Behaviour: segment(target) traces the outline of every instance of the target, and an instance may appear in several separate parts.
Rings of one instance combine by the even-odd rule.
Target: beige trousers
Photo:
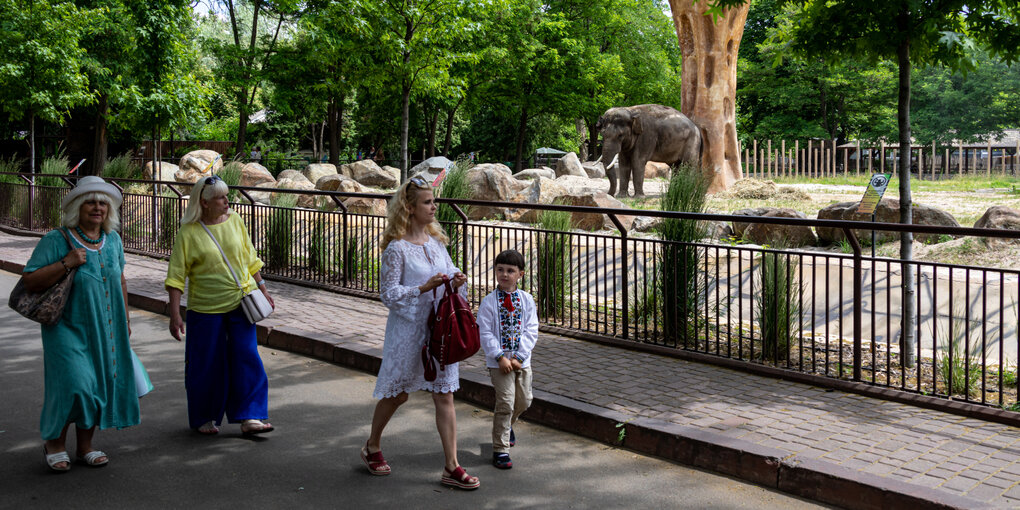
[[[493,453],[508,453],[509,447],[510,428],[515,424],[519,417],[530,405],[532,401],[532,372],[530,367],[526,367],[503,375],[497,367],[488,369],[495,393],[495,404],[492,435]]]

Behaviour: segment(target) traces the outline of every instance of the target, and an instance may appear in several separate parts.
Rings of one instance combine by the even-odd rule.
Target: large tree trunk
[[[740,153],[735,124],[735,100],[737,55],[749,8],[749,4],[723,10],[723,16],[714,23],[712,15],[706,15],[710,1],[669,0],[682,54],[682,72],[681,76],[682,98],[681,111],[697,125],[702,133],[702,170],[710,178],[709,194],[725,190],[741,177]]]
[[[445,157],[449,157],[452,141],[452,130],[456,112],[463,102],[466,96],[462,95],[455,106],[447,112],[446,127],[446,132],[445,136],[443,154]]]
[[[514,173],[520,173],[523,169],[523,150],[524,148],[528,114],[527,113],[527,108],[523,108],[520,115],[516,138],[515,157],[515,168]]]
[[[598,137],[599,133],[596,128],[597,120],[593,122],[588,123],[588,153],[589,159],[594,161],[599,159],[601,155],[598,150]]]
[[[98,101],[97,112],[94,125],[95,127],[95,136],[92,154],[92,164],[91,166],[93,175],[101,176],[104,169],[108,154],[108,129],[107,116],[109,111],[108,94],[101,94]]]
[[[235,150],[235,158],[244,155],[244,149],[246,142],[246,134],[248,119],[248,105],[246,100],[247,96],[246,92],[242,91],[239,95],[239,124]]]
[[[339,165],[340,141],[342,117],[342,106],[337,106],[343,104],[343,98],[336,98],[335,96],[330,98],[327,115],[329,134],[329,162],[334,165]]]
[[[439,107],[437,106],[430,114],[428,133],[427,137],[428,157],[432,157],[435,156],[435,143],[439,112]]]
[[[401,183],[407,180],[409,167],[408,141],[409,133],[409,101],[411,90],[411,85],[407,83],[403,86],[402,103],[401,131],[400,138],[401,166],[400,171],[401,179]]]
[[[898,125],[899,129],[899,175],[900,223],[912,225],[912,201],[910,181],[911,175],[911,161],[910,157],[911,137],[910,109],[911,84],[910,40],[902,41],[897,50],[899,71]],[[914,347],[915,335],[915,296],[913,267],[911,267],[913,232],[902,232],[900,249],[902,282],[901,295],[902,302],[901,333],[901,349],[906,367],[914,367],[915,351]],[[900,18],[905,21],[910,15],[905,13]]]

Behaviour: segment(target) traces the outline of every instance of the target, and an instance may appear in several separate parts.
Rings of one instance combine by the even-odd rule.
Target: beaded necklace
[[[84,232],[80,226],[75,226],[76,231],[82,239],[91,244],[98,244],[102,242],[103,238],[103,232],[104,231],[100,230],[100,234],[98,239],[92,239],[86,236]]]

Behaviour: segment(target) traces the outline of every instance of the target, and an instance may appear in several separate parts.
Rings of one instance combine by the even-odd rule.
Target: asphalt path
[[[626,508],[766,508],[799,509],[824,507],[750,484],[638,454],[537,425],[522,422],[515,428],[519,444],[511,450],[515,468],[505,472],[490,466],[491,412],[458,401],[459,460],[471,474],[481,478],[481,488],[471,493],[444,488],[438,483],[443,462],[431,400],[426,393],[416,393],[398,412],[385,431],[383,447],[394,473],[387,477],[370,476],[357,455],[366,438],[375,401],[370,397],[376,377],[282,351],[259,348],[270,379],[270,420],[278,430],[256,438],[242,437],[237,425],[224,425],[219,436],[201,436],[188,429],[183,374],[184,345],[169,337],[166,317],[133,310],[133,348],[146,366],[156,389],[141,399],[142,423],[134,428],[98,431],[93,444],[110,455],[110,464],[100,469],[74,464],[68,474],[51,473],[44,461],[38,427],[43,391],[43,355],[38,325],[17,315],[5,304],[17,276],[0,271],[0,452],[0,508],[219,508],[253,506],[264,508]],[[73,438],[67,444],[73,456]]]

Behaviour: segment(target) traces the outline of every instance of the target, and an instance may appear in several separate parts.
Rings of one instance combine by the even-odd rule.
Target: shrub
[[[288,267],[290,263],[290,256],[294,238],[294,208],[297,202],[297,195],[280,193],[273,198],[273,207],[269,215],[265,249],[267,270],[278,270]]]
[[[961,302],[950,305],[949,316],[943,319],[935,318],[932,334],[937,340],[934,363],[937,378],[941,380],[947,395],[972,395],[979,390],[979,384],[982,375],[981,328],[981,320],[968,321],[964,318],[953,315],[953,309],[962,309],[966,304]],[[969,342],[970,352],[966,351]]]
[[[757,358],[774,362],[788,358],[791,344],[796,342],[799,332],[801,316],[800,293],[796,291],[801,288],[790,260],[790,255],[767,249],[762,255],[758,268],[758,278],[755,282],[757,296],[756,305],[756,320],[758,324],[761,341]]]
[[[108,159],[103,169],[103,177],[113,179],[142,179],[142,171],[141,167],[133,162],[130,153],[125,153],[110,159]]]
[[[235,161],[231,161],[222,167],[217,175],[229,186],[232,188],[239,185],[243,171],[243,165]],[[233,189],[228,192],[228,200],[231,202],[236,202],[239,196],[239,192]]]
[[[331,235],[327,220],[326,213],[317,213],[312,221],[312,228],[309,240],[308,253],[308,260],[309,266],[320,273],[325,274],[329,272],[331,268]]]
[[[566,305],[566,291],[570,281],[570,256],[572,244],[570,235],[565,233],[570,229],[571,214],[563,211],[543,211],[539,218],[539,225],[543,231],[539,233],[537,275],[538,297],[538,314],[543,317],[555,317]]]
[[[461,218],[451,205],[443,203],[438,206],[436,218],[442,225],[450,240],[447,249],[455,264],[461,264],[461,254],[463,243],[461,224]],[[448,172],[436,194],[441,198],[466,199],[471,197],[471,188],[466,176],[470,163],[459,160]],[[469,215],[469,206],[461,206],[462,211]],[[460,270],[466,273],[468,268],[464,267]]]
[[[166,189],[161,195],[159,199],[159,215],[158,238],[158,245],[160,249],[168,251],[172,249],[176,236],[180,226],[180,219],[182,215],[181,202],[175,194]]]
[[[663,243],[656,262],[658,288],[661,298],[659,304],[666,334],[674,335],[674,341],[683,338],[686,345],[689,337],[696,336],[700,326],[704,325],[704,296],[706,285],[699,270],[699,248],[693,244],[706,236],[706,225],[696,220],[667,218],[661,223],[659,230]],[[675,165],[672,170],[668,187],[663,196],[661,206],[663,211],[672,211],[701,213],[705,211],[706,198],[709,182],[696,167],[688,165]]]

